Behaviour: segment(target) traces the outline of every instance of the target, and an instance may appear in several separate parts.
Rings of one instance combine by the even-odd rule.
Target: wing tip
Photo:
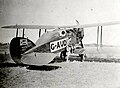
[[[11,25],[9,26],[3,26],[0,28],[17,28],[17,25]]]
[[[7,26],[3,26],[0,28],[10,28]]]

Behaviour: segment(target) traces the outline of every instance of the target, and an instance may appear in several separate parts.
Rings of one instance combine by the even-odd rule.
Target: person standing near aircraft
[[[68,58],[70,53],[74,53],[75,49],[75,46],[78,45],[82,48],[84,48],[82,41],[82,40],[84,36],[84,29],[82,28],[72,28],[74,29],[69,31],[71,32],[67,32],[68,34],[68,38],[69,38],[67,47],[61,52],[60,57],[61,58],[64,60],[67,60],[68,62]],[[81,62],[83,59],[83,54],[79,54],[80,58],[81,56]]]
[[[81,51],[84,47],[82,41],[82,40],[84,36],[84,29],[82,28],[78,28],[76,32],[76,35],[77,45],[78,43],[81,47]],[[83,58],[84,55],[83,54],[79,54],[79,55],[81,58],[80,62],[81,61],[82,63],[84,56]]]
[[[70,44],[72,48],[71,52],[74,53],[74,48],[76,44],[80,44],[82,49],[83,48],[84,48],[82,41],[82,40],[84,36],[84,29],[82,28],[73,28],[75,29],[71,30],[71,37],[70,35],[71,39],[71,43],[70,41],[71,44]]]
[[[80,44],[83,49],[84,47],[82,41],[82,40],[84,36],[84,29],[82,28],[78,28],[77,32],[76,33],[76,37],[77,43],[79,43]]]

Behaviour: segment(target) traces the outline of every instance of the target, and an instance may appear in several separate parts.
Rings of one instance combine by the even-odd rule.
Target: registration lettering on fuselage
[[[64,48],[69,44],[67,44],[68,42],[68,38],[63,38],[65,39],[57,40],[59,41],[50,42],[50,51],[53,52],[57,51]]]

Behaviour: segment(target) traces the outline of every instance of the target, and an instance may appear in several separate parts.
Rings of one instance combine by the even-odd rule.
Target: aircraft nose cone
[[[63,31],[59,31],[60,36],[63,37],[66,35],[66,31],[62,30]]]

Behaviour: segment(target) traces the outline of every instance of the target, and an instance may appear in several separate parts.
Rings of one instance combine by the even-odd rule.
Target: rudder
[[[12,39],[10,43],[10,54],[14,62],[18,64],[22,64],[21,59],[23,53],[35,46],[35,45],[32,41],[27,38],[20,37],[16,37]]]

